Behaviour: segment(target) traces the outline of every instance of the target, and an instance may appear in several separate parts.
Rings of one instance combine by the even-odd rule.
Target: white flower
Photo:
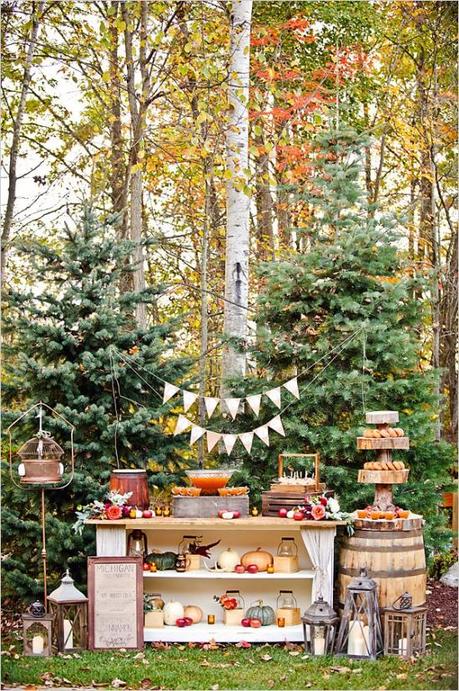
[[[327,507],[330,512],[330,513],[335,514],[340,512],[340,507],[339,502],[334,498],[332,497],[328,499],[328,505]]]

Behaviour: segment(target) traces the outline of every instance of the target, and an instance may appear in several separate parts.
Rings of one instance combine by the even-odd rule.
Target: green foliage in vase
[[[184,377],[188,364],[185,360],[163,359],[162,355],[173,346],[173,323],[157,323],[145,328],[137,328],[133,315],[138,301],[153,305],[157,291],[149,289],[142,293],[120,292],[120,282],[132,268],[129,263],[133,242],[119,240],[115,233],[115,219],[101,223],[88,208],[75,231],[66,229],[63,240],[57,247],[36,243],[22,247],[34,269],[35,281],[33,288],[12,291],[6,296],[5,341],[4,427],[31,404],[43,400],[75,426],[75,477],[67,489],[47,493],[47,548],[52,582],[68,565],[78,585],[85,581],[85,555],[95,554],[94,529],[85,529],[81,537],[72,530],[77,506],[104,497],[111,470],[117,467],[116,449],[120,468],[147,468],[150,486],[162,487],[166,482],[177,481],[181,474],[181,461],[176,451],[182,444],[170,435],[164,436],[164,416],[170,411],[172,402],[162,405],[162,384],[140,367],[173,382]],[[39,520],[39,491],[27,492],[13,485],[4,472],[3,493],[3,593],[31,597],[41,593],[41,540]],[[46,415],[43,425],[64,448],[69,459],[68,430],[56,419]],[[32,417],[19,427],[14,437],[14,451],[37,431],[37,421]],[[117,353],[127,358],[139,374],[131,369]]]

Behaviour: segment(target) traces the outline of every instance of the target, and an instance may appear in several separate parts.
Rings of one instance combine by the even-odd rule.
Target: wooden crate
[[[227,510],[230,511],[239,511],[242,516],[249,516],[249,496],[231,496],[221,497],[216,495],[214,496],[198,496],[194,497],[176,496],[172,498],[172,509],[173,517],[178,518],[208,518],[217,517],[219,511]]]
[[[155,610],[145,613],[144,616],[145,628],[160,628],[164,626],[164,612],[161,610]]]
[[[276,618],[285,618],[285,626],[295,626],[301,624],[301,613],[300,608],[277,608],[276,613]]]
[[[230,626],[240,626],[241,622],[244,617],[244,610],[241,608],[237,608],[232,610],[224,610],[223,619],[225,625]]]
[[[263,516],[278,516],[278,512],[280,508],[294,509],[296,506],[305,504],[305,494],[303,491],[295,493],[291,492],[286,493],[282,492],[267,491],[262,493],[262,512]],[[325,493],[327,497],[333,496],[334,492],[325,490],[325,492],[319,491],[314,492],[310,491],[306,492],[308,496],[317,496]]]
[[[273,558],[274,571],[280,573],[293,573],[299,571],[298,556],[277,556],[276,554]]]

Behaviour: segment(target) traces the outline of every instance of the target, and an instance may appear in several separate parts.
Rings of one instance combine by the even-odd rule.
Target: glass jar
[[[296,557],[298,553],[298,549],[293,537],[281,537],[281,541],[278,547],[277,554],[278,556],[287,557]]]
[[[203,536],[191,535],[183,535],[178,545],[178,554],[184,554],[191,553],[191,545],[198,547],[200,544]]]
[[[294,595],[292,590],[280,590],[279,595],[277,599],[277,609],[297,609],[297,601]]]
[[[226,590],[225,592],[226,596],[230,597],[235,599],[237,603],[237,609],[245,609],[245,603],[243,598],[241,595],[239,590]]]

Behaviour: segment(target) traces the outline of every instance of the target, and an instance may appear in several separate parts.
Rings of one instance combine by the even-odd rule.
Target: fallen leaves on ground
[[[350,667],[342,666],[341,666],[337,665],[339,666],[334,666],[330,667],[330,671],[335,672],[340,674],[344,674],[349,673],[352,671]]]
[[[266,662],[272,660],[273,658],[269,654],[265,654],[261,656],[260,655],[260,659]]]
[[[123,680],[116,678],[112,680],[111,685],[114,688],[122,688],[126,686],[127,684],[127,682]]]

